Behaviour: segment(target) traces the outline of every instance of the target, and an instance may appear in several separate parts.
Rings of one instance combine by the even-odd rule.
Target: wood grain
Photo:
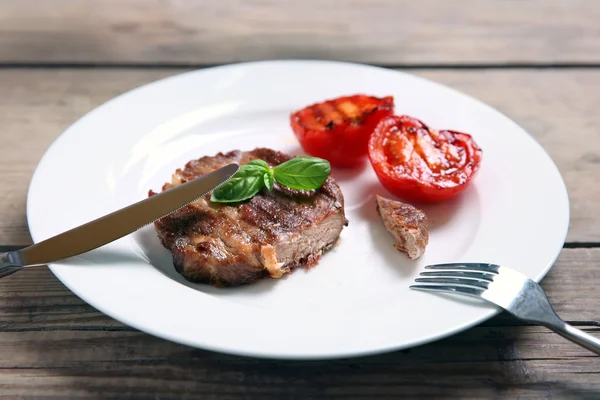
[[[174,399],[179,398],[218,399],[279,398],[325,399],[334,398],[362,399],[407,397],[466,398],[542,398],[597,399],[600,394],[600,383],[593,377],[600,373],[597,357],[585,355],[556,335],[535,327],[477,328],[437,343],[407,351],[357,359],[315,362],[290,362],[247,359],[195,350],[133,332],[50,332],[43,335],[32,333],[0,334],[0,348],[5,355],[0,363],[0,389],[4,395],[62,399],[79,397],[96,398]]]
[[[226,398],[388,398],[426,396],[446,397],[507,398],[599,398],[600,382],[595,378],[600,372],[598,358],[542,327],[526,326],[506,316],[494,318],[483,325],[441,341],[405,351],[346,360],[299,362],[258,360],[212,353],[172,343],[138,332],[102,315],[76,298],[44,268],[27,270],[0,281],[0,391],[4,395],[50,398],[183,398],[221,399]],[[600,282],[600,249],[565,249],[543,284],[558,313],[594,335],[600,335],[600,319],[596,290]]]
[[[541,144],[555,161],[567,184],[571,205],[571,224],[567,242],[600,242],[600,185],[596,184],[600,172],[600,150],[598,146],[597,131],[600,124],[600,70],[590,69],[564,70],[416,70],[411,72],[437,81],[472,95],[499,109],[531,133]],[[0,245],[23,245],[31,243],[26,223],[25,205],[28,185],[35,167],[46,149],[61,132],[85,113],[116,95],[138,86],[180,72],[184,70],[75,69],[39,70],[35,69],[0,69],[0,119],[3,123],[2,136],[5,151],[0,161],[0,170],[2,174],[3,194],[0,198]]]
[[[457,64],[513,64],[600,63],[600,2],[587,0],[504,0],[464,0],[460,2],[442,2],[435,0],[365,0],[343,1],[338,0],[289,2],[282,0],[169,0],[87,0],[20,1],[0,0],[0,63],[169,64],[187,64],[202,65],[263,59],[310,58],[345,60],[390,65]]]

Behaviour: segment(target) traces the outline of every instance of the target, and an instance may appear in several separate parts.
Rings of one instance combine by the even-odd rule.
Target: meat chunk
[[[210,194],[155,222],[155,226],[162,244],[172,252],[174,265],[177,271],[190,281],[208,283],[214,286],[235,286],[245,284],[266,277],[279,278],[297,267],[310,267],[316,264],[323,253],[337,243],[343,227],[347,225],[342,192],[331,176],[320,189],[309,191],[297,191],[277,185],[271,193],[266,188],[247,201],[227,204],[210,202]],[[164,185],[163,191],[233,162],[245,164],[255,159],[265,160],[272,167],[293,158],[283,153],[265,148],[260,148],[247,152],[236,150],[191,161],[173,174],[171,182]]]
[[[425,251],[429,239],[428,230],[428,221],[424,212],[411,205],[390,199],[377,195],[376,199],[377,209],[387,230],[393,235],[396,240],[395,246],[398,250],[407,254],[410,259],[415,259],[421,256]]]

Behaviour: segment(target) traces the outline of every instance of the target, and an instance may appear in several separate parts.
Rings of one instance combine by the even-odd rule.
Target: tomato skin
[[[290,121],[292,129],[304,151],[310,155],[328,160],[332,166],[343,167],[352,167],[362,164],[367,158],[369,137],[377,125],[383,118],[393,115],[394,109],[394,102],[391,96],[380,98],[364,95],[354,95],[341,97],[308,106],[291,114]]]
[[[369,141],[369,158],[379,180],[388,191],[401,198],[418,202],[433,203],[449,200],[465,190],[469,185],[480,167],[482,152],[471,136],[465,133],[448,130],[433,130],[416,118],[404,115],[387,117],[378,124]]]

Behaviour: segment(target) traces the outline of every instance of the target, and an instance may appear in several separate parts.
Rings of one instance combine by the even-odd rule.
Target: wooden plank
[[[39,267],[26,270],[0,280],[0,332],[17,332],[40,331],[44,332],[77,330],[117,332],[133,330],[97,311],[74,295],[45,267]],[[564,249],[555,265],[543,282],[543,286],[550,300],[561,317],[578,325],[600,326],[600,309],[596,294],[600,281],[600,248],[592,249]],[[485,323],[489,327],[524,325],[508,315],[501,315]]]
[[[559,398],[597,398],[600,393],[600,365],[595,356],[577,348],[557,335],[535,327],[504,327],[500,328],[475,328],[440,342],[405,351],[348,360],[299,362],[259,360],[211,353],[156,339],[144,334],[128,332],[50,332],[0,333],[0,346],[3,356],[0,362],[0,389],[3,395],[19,395],[64,398],[100,396],[106,398],[134,396],[138,398],[227,398],[270,397],[285,398],[292,396],[299,398],[367,398],[407,396],[439,396],[488,398],[498,396],[510,398],[547,398],[550,394]]]
[[[529,131],[545,148],[557,164],[567,184],[571,203],[571,224],[567,242],[600,242],[600,186],[596,184],[596,177],[600,175],[600,144],[596,133],[600,120],[597,110],[600,105],[600,70],[590,69],[561,70],[416,70],[410,72],[440,82],[475,96],[499,109]],[[180,70],[129,70],[96,69],[86,70],[66,69],[48,70],[26,69],[0,69],[0,118],[3,122],[3,145],[6,150],[0,160],[0,169],[3,179],[3,194],[0,198],[0,245],[25,245],[31,242],[26,223],[25,207],[28,184],[37,163],[50,144],[62,131],[83,114],[116,95],[143,84],[184,71]]]
[[[299,58],[318,58],[354,61],[389,65],[543,63],[600,63],[600,3],[588,0],[534,0],[524,1],[464,0],[460,2],[394,0],[316,1],[287,2],[280,0],[229,0],[211,1],[175,0],[171,1],[151,0],[57,0],[42,2],[36,0],[0,1],[0,63],[78,63],[191,64],[200,65],[264,59]]]

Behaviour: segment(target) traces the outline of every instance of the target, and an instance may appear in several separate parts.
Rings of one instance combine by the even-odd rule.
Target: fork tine
[[[475,297],[481,298],[481,294],[485,291],[483,289],[473,288],[460,286],[442,285],[411,285],[409,288],[417,290],[433,292],[458,293],[469,295]]]
[[[481,272],[459,271],[455,271],[447,270],[445,271],[429,271],[420,273],[421,276],[436,277],[443,277],[470,278],[488,281],[492,282],[495,275],[487,273]]]
[[[473,279],[461,278],[435,278],[418,278],[414,280],[417,282],[427,283],[446,284],[461,285],[486,289],[488,288],[488,282]]]
[[[426,269],[452,270],[475,271],[493,273],[498,273],[499,266],[494,264],[482,263],[444,263],[442,264],[438,264],[425,266]]]

